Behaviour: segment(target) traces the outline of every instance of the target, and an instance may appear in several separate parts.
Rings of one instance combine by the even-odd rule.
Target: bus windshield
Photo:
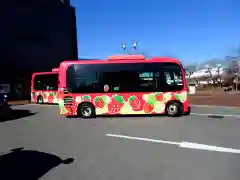
[[[58,90],[58,75],[57,73],[55,74],[39,74],[35,75],[33,83],[34,83],[33,86],[34,90],[42,91],[43,90]]]
[[[163,92],[178,91],[182,90],[184,86],[182,74],[182,70],[179,64],[173,63],[154,62],[152,63],[123,63],[101,64],[74,64],[69,66],[67,70],[66,77],[66,84],[70,92],[75,93],[101,93],[105,92],[104,87],[106,84],[109,88],[107,92],[112,93],[115,92]]]

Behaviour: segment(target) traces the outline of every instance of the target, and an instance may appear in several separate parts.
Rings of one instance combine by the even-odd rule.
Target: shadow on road
[[[23,148],[18,148],[17,149],[13,149],[10,153],[0,156],[0,179],[3,180],[37,180],[40,178],[49,171],[54,168],[61,164],[69,164],[73,162],[75,160],[72,158],[70,158],[63,160],[59,157],[55,155],[37,151],[29,150],[23,150]]]
[[[28,110],[10,109],[7,113],[6,111],[6,115],[2,115],[0,118],[0,122],[10,121],[12,120],[16,120],[26,117],[35,115],[37,113],[32,113],[32,112]]]
[[[165,114],[115,114],[111,115],[110,114],[106,115],[98,115],[95,117],[106,117],[110,118],[108,117],[114,117],[112,118],[116,117],[120,118],[131,117],[165,117],[163,116],[167,117],[167,115]],[[186,116],[190,115],[190,113],[192,108],[190,107],[189,106],[188,111],[187,113],[180,114],[179,117],[182,116]],[[79,116],[75,116],[77,115],[73,116],[67,116],[66,118],[70,119],[79,118]]]
[[[57,103],[45,103],[40,105],[50,105],[55,106],[59,104]]]
[[[221,115],[208,115],[208,118],[211,118],[222,119],[225,117]]]
[[[114,114],[112,115],[98,115],[95,117],[107,118],[111,117],[113,118],[117,117],[118,118],[133,117],[163,117],[167,115],[157,114],[143,114],[127,115],[118,114]],[[65,118],[71,119],[80,118],[79,116],[68,116]]]

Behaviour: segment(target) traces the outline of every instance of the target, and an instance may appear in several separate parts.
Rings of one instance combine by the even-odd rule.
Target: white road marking
[[[236,149],[221,147],[208,145],[195,143],[189,142],[181,142],[180,147],[183,148],[188,148],[201,150],[216,151],[221,152],[236,153],[240,153],[240,150],[238,149]]]
[[[204,116],[220,116],[229,117],[233,117],[240,118],[240,115],[226,114],[212,114],[198,113],[190,113],[191,115]]]
[[[231,109],[235,109],[240,107],[230,106],[224,106],[210,105],[202,105],[190,104],[191,107],[200,107],[213,108],[220,108]]]
[[[165,141],[159,140],[146,138],[136,137],[122,135],[112,134],[106,134],[106,136],[115,137],[127,139],[136,140],[145,141],[155,143],[171,144],[174,145],[179,145],[181,144],[177,142]]]
[[[125,139],[136,140],[149,142],[156,143],[169,144],[173,145],[177,145],[178,147],[185,148],[194,149],[210,151],[224,152],[231,153],[240,153],[240,149],[236,149],[221,147],[209,145],[195,143],[189,142],[178,142],[166,141],[154,139],[138,137],[129,136],[114,134],[106,134],[106,136],[111,137],[115,137]]]

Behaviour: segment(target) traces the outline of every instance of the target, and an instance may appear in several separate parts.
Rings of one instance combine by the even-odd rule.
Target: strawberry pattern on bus
[[[111,93],[104,94],[78,95],[72,95],[74,100],[73,106],[69,107],[64,106],[63,100],[59,102],[59,105],[62,115],[77,115],[77,108],[80,103],[86,101],[91,102],[95,106],[97,115],[112,114],[157,114],[155,113],[164,114],[165,110],[166,103],[172,100],[177,100],[182,102],[183,104],[186,103],[187,97],[187,91],[182,91],[180,92],[168,92],[166,93],[162,92],[150,93],[123,93],[109,94]]]
[[[42,96],[44,101],[44,103],[57,104],[59,102],[60,98],[60,93],[57,91],[36,91],[33,93],[32,91],[31,96],[31,100],[34,104],[35,103],[37,102],[37,98],[40,96]],[[34,94],[36,95],[33,95]]]

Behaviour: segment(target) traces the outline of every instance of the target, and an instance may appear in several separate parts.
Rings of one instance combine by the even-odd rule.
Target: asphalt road
[[[219,108],[199,107],[193,107],[193,115],[178,118],[158,117],[101,117],[86,120],[75,118],[67,119],[58,115],[58,109],[54,106],[23,105],[25,106],[14,106],[14,117],[7,121],[0,123],[0,155],[0,179],[8,179],[12,178],[30,180],[34,180],[41,176],[45,180],[50,180],[54,179],[61,180],[216,180],[240,180],[240,151],[236,150],[240,148],[240,120],[237,109],[229,111],[224,110],[219,112]],[[195,149],[192,145],[186,148],[186,144],[181,142],[189,142],[235,149],[237,153],[228,152],[225,148],[221,153],[219,148],[214,147],[209,149],[205,147]],[[215,112],[232,116],[209,116],[209,114],[217,114]],[[14,148],[24,148],[23,150],[17,150]],[[10,152],[13,148],[15,152]]]

